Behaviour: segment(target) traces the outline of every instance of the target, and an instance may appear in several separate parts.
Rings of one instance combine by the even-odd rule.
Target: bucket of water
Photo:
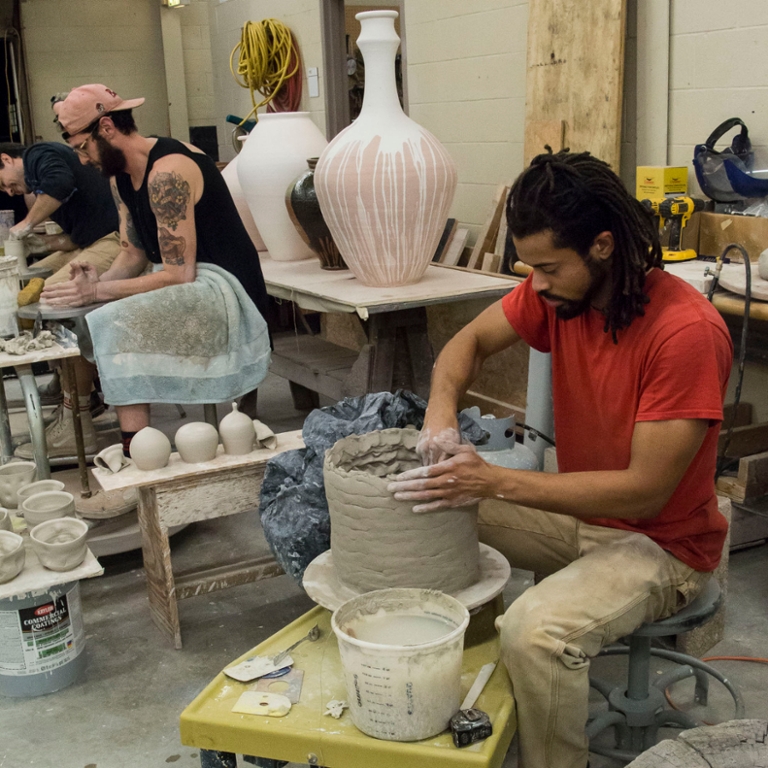
[[[338,608],[332,617],[332,626],[338,641],[352,720],[358,729],[370,736],[391,741],[416,741],[431,737],[445,730],[460,704],[460,688],[464,635],[469,622],[468,610],[455,598],[433,590],[396,588],[370,592],[351,599]]]

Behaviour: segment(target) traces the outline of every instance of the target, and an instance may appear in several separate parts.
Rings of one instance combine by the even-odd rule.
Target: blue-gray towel
[[[270,344],[267,324],[237,279],[227,271],[210,264],[198,264],[195,282],[165,287],[112,302],[86,315],[105,400],[109,405],[127,405],[145,403],[207,404],[234,399],[258,387],[266,375],[270,361]]]

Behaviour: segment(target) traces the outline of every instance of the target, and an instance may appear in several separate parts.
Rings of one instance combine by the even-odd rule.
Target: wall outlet
[[[307,80],[309,96],[311,98],[319,97],[318,71],[318,67],[307,67]]]

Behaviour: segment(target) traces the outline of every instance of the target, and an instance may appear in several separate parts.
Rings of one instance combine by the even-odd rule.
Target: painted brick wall
[[[135,114],[139,129],[145,133],[168,134],[167,96],[159,16],[160,0],[101,0],[94,2],[87,0],[23,0],[21,4],[22,33],[26,48],[32,104],[36,134],[45,140],[60,140],[53,122],[50,99],[53,94],[87,83],[104,83],[126,98],[144,96],[147,101]]]
[[[692,191],[698,191],[691,167],[693,148],[696,143],[702,143],[719,123],[732,116],[739,116],[748,124],[752,144],[768,152],[768,59],[765,40],[768,33],[768,4],[763,0],[734,0],[726,4],[713,0],[673,0],[670,35],[669,163],[689,166]]]
[[[451,215],[476,230],[485,222],[497,184],[509,182],[522,170],[525,106],[527,3],[513,0],[477,0],[471,4],[460,0],[422,0],[406,4],[405,16],[408,68],[408,89],[410,116],[437,136],[457,163],[459,181]]]
[[[209,17],[209,9],[207,0],[191,0],[191,4],[174,10],[181,17],[182,44],[184,61],[180,64],[184,67],[189,121],[190,126],[211,125],[216,123],[216,111]]]

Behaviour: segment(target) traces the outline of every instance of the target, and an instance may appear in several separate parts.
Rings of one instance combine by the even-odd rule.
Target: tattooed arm
[[[194,162],[182,155],[169,155],[158,161],[150,174],[148,188],[151,206],[157,220],[159,245],[164,265],[164,270],[141,275],[148,263],[144,249],[126,206],[118,195],[114,178],[111,184],[120,219],[121,250],[110,269],[99,277],[84,265],[73,263],[70,281],[46,288],[41,298],[54,306],[79,306],[91,303],[108,301],[180,283],[193,281],[195,277],[196,236],[194,218],[194,206],[202,194],[202,175]]]

